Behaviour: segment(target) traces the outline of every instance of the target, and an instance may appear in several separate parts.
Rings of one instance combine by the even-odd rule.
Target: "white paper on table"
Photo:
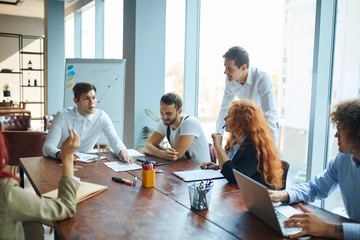
[[[104,164],[113,170],[117,172],[122,171],[126,171],[142,169],[140,168],[142,167],[134,163],[125,163],[117,161],[113,162],[104,162]]]

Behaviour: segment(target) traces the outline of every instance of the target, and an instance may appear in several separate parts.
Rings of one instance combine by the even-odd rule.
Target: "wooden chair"
[[[9,156],[9,160],[10,172],[15,174],[16,170],[19,165],[19,159],[23,157],[29,157],[42,156],[42,147],[46,138],[46,132],[26,131],[3,131],[3,134],[6,141]],[[24,176],[22,168],[20,168],[20,177],[21,179],[20,186],[24,188]]]
[[[31,126],[31,116],[29,115],[6,115],[4,116],[0,116],[0,127],[1,131],[26,131],[30,130]]]
[[[17,167],[19,166],[19,158],[23,157],[27,157],[42,156],[42,146],[44,142],[46,137],[46,133],[42,132],[28,131],[31,127],[31,116],[27,115],[9,115],[7,116],[0,116],[0,128],[3,134],[6,141],[9,157],[9,162],[10,170],[14,175],[17,171]],[[23,188],[23,172],[20,167],[20,172],[21,182],[20,184]]]
[[[287,161],[281,160],[282,164],[282,168],[284,172],[283,175],[283,188],[280,189],[282,190],[286,189],[286,184],[287,176],[290,165]]]

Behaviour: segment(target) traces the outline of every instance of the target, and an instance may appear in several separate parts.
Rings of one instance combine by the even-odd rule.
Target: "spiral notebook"
[[[186,182],[197,181],[212,179],[217,179],[224,178],[220,171],[211,169],[201,169],[197,170],[193,170],[183,171],[172,172],[172,174],[180,178],[181,179]]]

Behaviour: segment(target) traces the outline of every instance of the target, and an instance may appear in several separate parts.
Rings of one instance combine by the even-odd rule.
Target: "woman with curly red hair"
[[[230,183],[237,183],[232,170],[236,169],[249,177],[272,189],[281,189],[283,185],[282,177],[283,173],[282,164],[280,159],[269,128],[266,120],[258,106],[253,103],[249,100],[234,100],[229,109],[228,114],[225,118],[226,130],[230,134],[224,149],[222,147],[222,136],[219,134],[212,134],[215,149],[218,159],[218,164],[210,162],[203,163],[200,168],[221,169],[221,172]]]

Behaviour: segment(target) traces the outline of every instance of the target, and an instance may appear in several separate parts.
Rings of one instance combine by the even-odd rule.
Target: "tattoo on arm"
[[[343,231],[342,225],[334,225],[334,229],[336,233],[342,233]]]

